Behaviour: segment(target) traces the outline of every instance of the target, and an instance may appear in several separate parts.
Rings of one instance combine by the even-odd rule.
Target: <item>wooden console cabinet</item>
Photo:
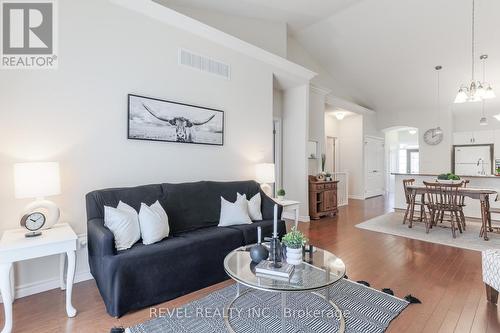
[[[309,212],[310,218],[315,220],[319,219],[324,216],[332,215],[336,215],[338,210],[337,199],[337,185],[338,181],[327,181],[317,180],[317,178],[313,176],[309,176]]]

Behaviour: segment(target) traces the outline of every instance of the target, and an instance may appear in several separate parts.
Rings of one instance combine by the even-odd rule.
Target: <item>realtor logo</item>
[[[51,69],[57,67],[56,42],[56,34],[55,0],[29,0],[25,1],[15,0],[0,0],[1,8],[2,29],[1,36],[2,38],[1,69]]]

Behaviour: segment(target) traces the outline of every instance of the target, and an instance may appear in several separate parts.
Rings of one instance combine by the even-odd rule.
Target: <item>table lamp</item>
[[[261,184],[261,188],[263,192],[267,195],[273,197],[272,190],[270,183],[275,183],[275,167],[273,163],[261,163],[256,165],[255,172],[256,170],[256,181]]]
[[[59,208],[51,201],[43,199],[46,197],[60,194],[61,191],[60,186],[59,163],[55,162],[32,162],[28,163],[18,163],[14,165],[15,197],[19,199],[28,198],[34,198],[36,199],[24,208],[23,215],[37,211],[43,211],[46,215],[46,221],[42,229],[47,229],[54,225],[59,220],[60,214]]]

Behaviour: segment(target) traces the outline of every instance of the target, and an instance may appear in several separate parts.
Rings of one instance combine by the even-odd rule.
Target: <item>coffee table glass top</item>
[[[315,247],[315,251],[311,254],[305,252],[304,260],[300,265],[296,265],[294,271],[289,280],[277,277],[278,278],[257,276],[255,272],[255,265],[251,260],[249,250],[253,245],[238,248],[231,252],[225,257],[224,264],[224,268],[227,274],[233,279],[242,284],[258,289],[272,291],[302,291],[322,289],[327,287],[344,277],[345,273],[345,265],[343,261],[332,253]]]

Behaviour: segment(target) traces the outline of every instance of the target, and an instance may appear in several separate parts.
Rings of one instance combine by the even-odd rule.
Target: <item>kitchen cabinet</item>
[[[485,144],[491,144],[495,143],[495,131],[491,130],[485,130],[483,131],[477,131],[457,132],[453,133],[453,144],[456,145]]]

